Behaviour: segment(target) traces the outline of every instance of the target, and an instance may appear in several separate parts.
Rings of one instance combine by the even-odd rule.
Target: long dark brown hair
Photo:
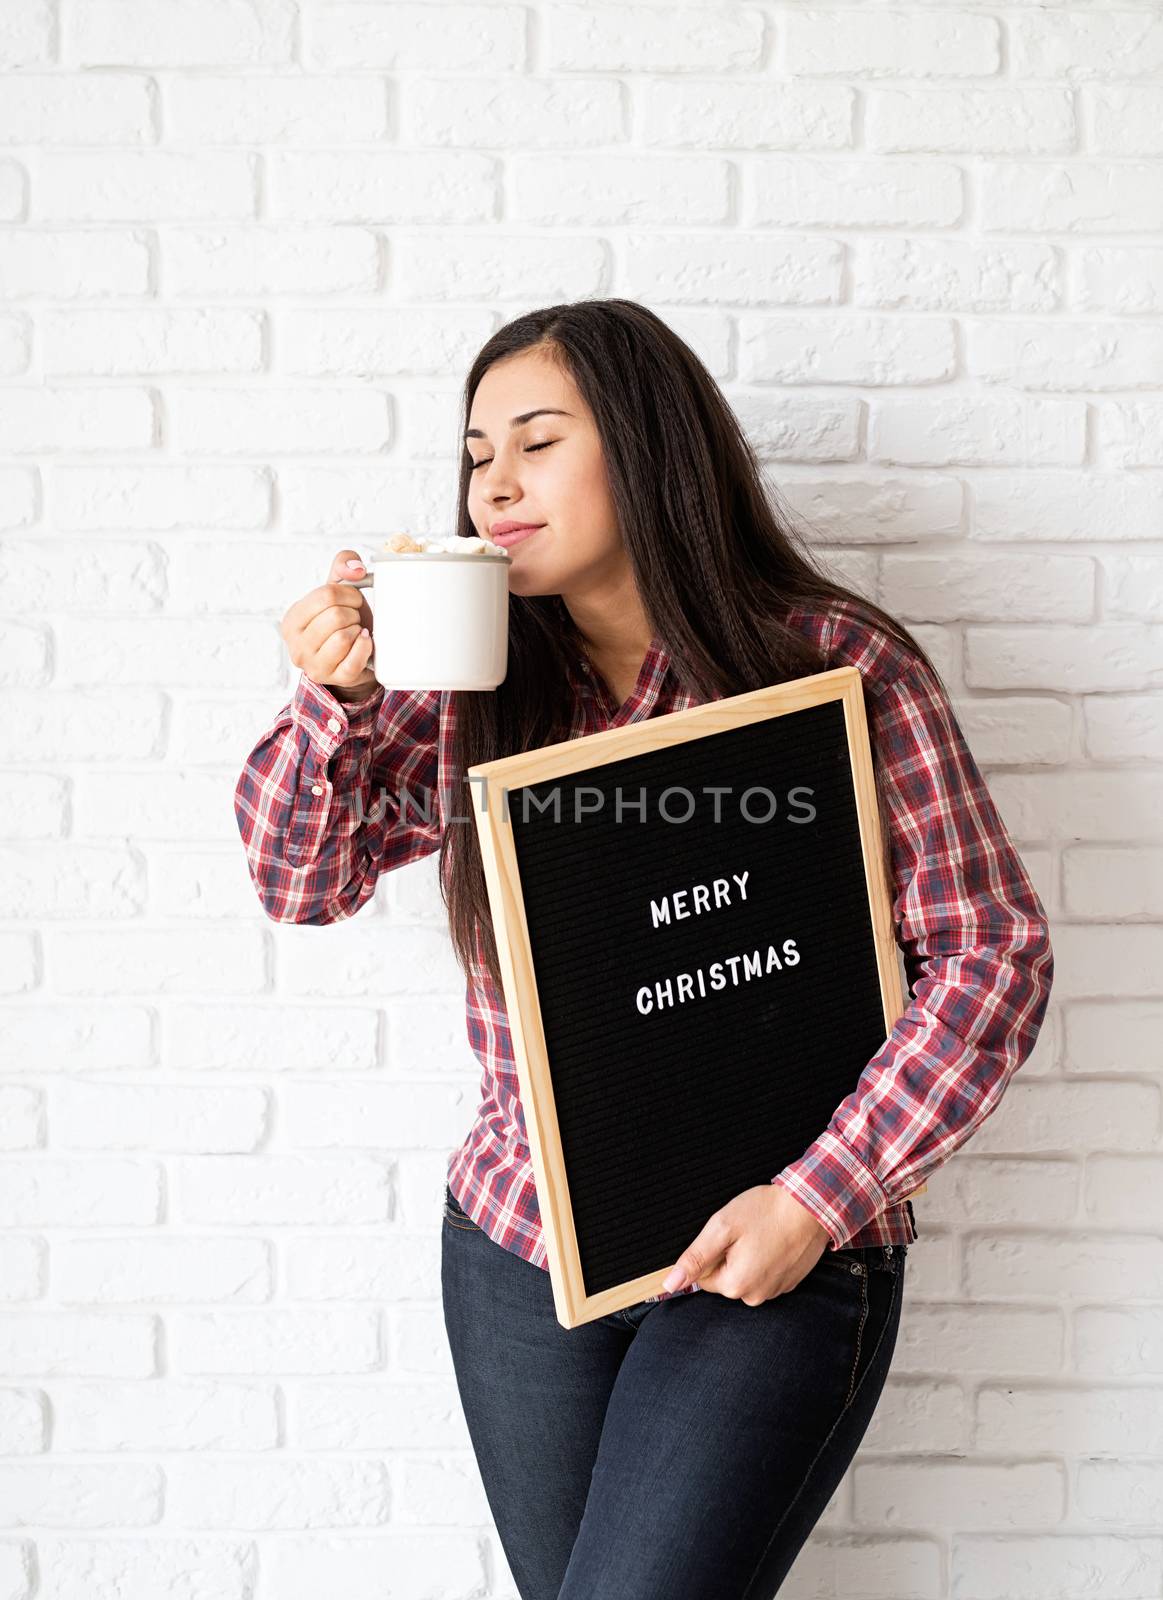
[[[829,607],[844,600],[935,670],[920,643],[891,615],[838,582],[820,567],[778,492],[765,483],[756,455],[724,395],[698,357],[660,318],[636,301],[613,297],[560,304],[522,314],[495,332],[480,351],[465,379],[463,428],[468,429],[475,392],[488,368],[499,360],[536,348],[567,371],[594,417],[622,538],[645,614],[665,646],[682,687],[700,700],[745,692],[823,670],[830,665],[785,618],[792,606]],[[508,673],[496,691],[454,693],[453,771],[463,775],[471,765],[567,738],[573,704],[566,663],[578,655],[580,640],[560,597],[510,595]],[[501,977],[476,826],[469,822],[443,829],[439,874],[454,948],[466,975],[473,970],[478,932],[484,967],[500,991]],[[467,509],[472,457],[464,450],[459,473],[456,533],[475,534]],[[469,790],[462,782],[455,797],[459,813],[469,809]],[[880,793],[882,831],[888,860],[884,797]]]

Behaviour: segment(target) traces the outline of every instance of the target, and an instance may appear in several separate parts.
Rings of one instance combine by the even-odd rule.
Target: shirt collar
[[[661,638],[654,634],[639,669],[639,673],[626,710],[626,717],[633,717],[642,709],[650,709],[673,685],[673,661]],[[594,679],[595,669],[585,656],[583,649],[575,656],[571,657],[569,668],[571,681],[577,693],[586,698],[595,699],[599,697]]]

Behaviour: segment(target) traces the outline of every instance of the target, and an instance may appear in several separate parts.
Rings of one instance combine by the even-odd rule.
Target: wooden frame
[[[486,880],[558,1320],[567,1329],[661,1293],[666,1267],[596,1294],[586,1293],[581,1269],[512,828],[506,801],[506,791],[595,769],[609,763],[829,702],[842,701],[853,777],[862,852],[887,1038],[908,1004],[893,926],[890,889],[884,874],[882,839],[860,673],[855,667],[843,667],[470,767],[468,775]]]

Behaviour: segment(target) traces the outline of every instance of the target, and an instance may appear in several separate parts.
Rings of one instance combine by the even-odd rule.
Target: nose
[[[514,483],[511,467],[507,464],[507,452],[498,450],[488,462],[477,470],[472,476],[483,499],[490,504],[503,503],[508,499]]]

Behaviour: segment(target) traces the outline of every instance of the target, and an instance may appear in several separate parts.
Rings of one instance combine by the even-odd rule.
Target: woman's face
[[[474,464],[469,483],[468,512],[477,534],[495,539],[497,526],[507,521],[543,525],[535,533],[510,546],[509,590],[521,595],[579,594],[623,579],[628,564],[612,503],[596,426],[571,377],[542,351],[528,350],[491,365],[473,397],[466,448]],[[556,413],[536,415],[512,425],[512,421],[531,412]]]

